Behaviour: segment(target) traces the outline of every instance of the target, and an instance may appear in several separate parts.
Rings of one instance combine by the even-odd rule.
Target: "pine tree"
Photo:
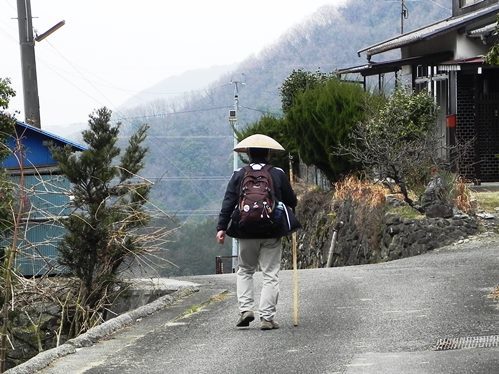
[[[60,263],[80,280],[79,301],[86,307],[87,315],[100,315],[99,311],[107,304],[120,267],[127,258],[142,253],[141,236],[138,230],[144,227],[149,218],[144,208],[150,189],[150,184],[143,181],[137,175],[143,167],[143,162],[147,149],[141,145],[146,137],[148,125],[142,125],[130,139],[129,143],[119,161],[114,161],[121,153],[117,144],[120,124],[111,125],[111,111],[106,108],[101,108],[90,115],[89,129],[83,132],[83,139],[89,148],[77,154],[69,147],[62,148],[52,147],[52,155],[57,161],[62,172],[72,184],[72,190],[74,211],[63,223],[67,231],[59,246]],[[96,321],[88,321],[82,316],[75,316],[74,322],[92,326]],[[73,326],[72,330],[74,335],[86,327]]]
[[[286,114],[286,134],[293,149],[297,150],[302,161],[308,165],[314,165],[324,173],[330,182],[334,182],[342,175],[349,172],[355,168],[355,164],[350,161],[347,157],[341,156],[336,153],[339,144],[345,141],[352,127],[364,117],[367,95],[359,84],[342,82],[336,78],[329,78],[314,87],[297,94],[294,98],[293,103]]]

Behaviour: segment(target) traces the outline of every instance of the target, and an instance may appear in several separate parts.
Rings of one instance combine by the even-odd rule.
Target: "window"
[[[485,0],[460,0],[460,6],[461,8],[469,6],[483,1]]]

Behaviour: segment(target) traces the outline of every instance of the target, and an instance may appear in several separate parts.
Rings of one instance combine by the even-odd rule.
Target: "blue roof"
[[[19,121],[16,121],[16,133],[20,140],[24,148],[24,155],[23,166],[28,168],[37,167],[45,167],[56,166],[57,162],[53,159],[47,143],[50,142],[58,146],[64,146],[68,145],[76,151],[84,151],[86,147],[59,136]],[[10,169],[19,169],[19,162],[13,153],[7,159],[2,162],[1,166]],[[10,149],[14,149],[16,140],[13,137],[6,142]]]

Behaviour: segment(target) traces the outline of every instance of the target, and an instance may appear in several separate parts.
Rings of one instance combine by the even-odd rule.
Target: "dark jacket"
[[[217,226],[217,231],[223,230],[226,231],[233,212],[239,201],[241,183],[245,173],[244,168],[242,168],[234,172],[228,184],[222,204],[222,206]],[[297,204],[297,199],[295,194],[285,173],[282,169],[273,166],[270,170],[276,199],[294,210]]]

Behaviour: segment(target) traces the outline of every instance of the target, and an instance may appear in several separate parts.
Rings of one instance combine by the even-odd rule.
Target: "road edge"
[[[138,319],[145,317],[174,304],[178,301],[199,291],[199,286],[186,286],[172,293],[161,297],[150,303],[120,315],[103,323],[72,339],[57,347],[41,352],[27,361],[4,372],[7,374],[32,374],[49,366],[51,363],[59,358],[75,353],[78,348],[88,347],[93,345],[103,338],[133,323]]]

